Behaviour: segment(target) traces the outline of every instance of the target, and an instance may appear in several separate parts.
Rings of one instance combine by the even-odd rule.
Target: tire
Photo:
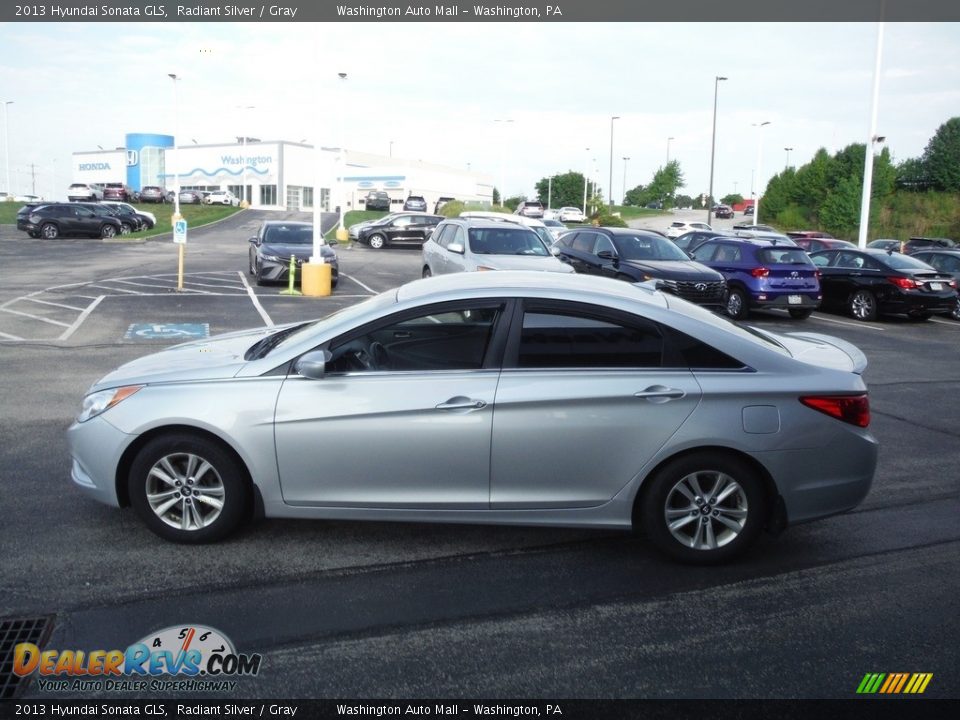
[[[959,297],[949,315],[953,320],[960,321],[960,299]]]
[[[813,311],[810,309],[792,308],[788,309],[789,315],[794,319],[801,320],[809,318]]]
[[[253,257],[248,257],[248,273],[252,276],[256,275],[256,270],[255,270]]]
[[[852,317],[857,320],[864,321],[875,321],[878,315],[877,302],[875,297],[870,291],[864,290],[857,290],[851,297],[849,301],[849,310]]]
[[[422,271],[422,278],[427,278],[432,277],[432,272],[429,267],[430,266],[424,266],[423,270]]]
[[[125,222],[121,223],[121,227],[120,234],[123,235],[129,234],[133,232],[133,228],[131,224]]]
[[[151,531],[169,541],[192,544],[217,541],[233,531],[243,519],[250,494],[241,470],[234,458],[218,445],[202,437],[184,433],[159,436],[148,442],[136,456],[127,479],[131,504]]]
[[[372,234],[368,239],[369,246],[373,249],[381,249],[385,246],[386,242],[386,238],[380,233]]]
[[[914,311],[907,314],[908,319],[913,320],[911,321],[921,322],[929,320],[932,314],[930,311]]]
[[[725,309],[727,313],[732,319],[739,320],[745,319],[749,313],[748,305],[746,297],[742,290],[735,288],[731,288],[728,293],[725,305]]]
[[[40,237],[40,233],[36,231],[31,231],[27,233],[29,237],[36,239]]]
[[[100,238],[107,239],[115,237],[117,234],[117,230],[114,226],[110,225],[104,225],[101,229]]]
[[[698,452],[670,461],[645,483],[637,515],[650,540],[658,550],[681,562],[696,564],[715,564],[727,561],[741,554],[755,541],[765,522],[767,505],[763,484],[756,472],[744,460],[711,452]]]
[[[40,227],[40,236],[44,239],[50,240],[55,239],[59,236],[59,230],[57,226],[52,223],[46,223]]]

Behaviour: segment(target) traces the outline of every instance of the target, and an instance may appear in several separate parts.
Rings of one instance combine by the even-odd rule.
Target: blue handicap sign
[[[128,340],[167,340],[186,341],[209,337],[209,323],[136,323],[130,325],[123,339]]]
[[[174,222],[174,243],[181,244],[185,244],[187,240],[187,220],[181,219]]]

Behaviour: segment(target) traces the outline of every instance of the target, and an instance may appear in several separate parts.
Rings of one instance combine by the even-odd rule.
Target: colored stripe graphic
[[[866,673],[857,688],[856,694],[923,694],[933,677],[933,673]]]

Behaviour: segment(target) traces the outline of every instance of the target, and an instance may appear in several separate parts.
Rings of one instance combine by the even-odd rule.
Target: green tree
[[[942,191],[955,192],[960,191],[960,117],[954,117],[939,127],[925,149],[923,160],[928,176],[934,188]]]
[[[646,203],[641,201],[644,196],[645,189],[643,185],[637,185],[637,186],[625,192],[624,205],[633,206],[641,206]]]
[[[682,208],[694,207],[695,199],[687,195],[679,194],[681,195],[676,195],[674,199],[675,203],[675,207]]]
[[[511,212],[515,211],[519,204],[528,198],[524,195],[519,195],[515,196],[507,197],[504,202],[504,206],[510,210]]]
[[[829,231],[840,236],[851,234],[858,229],[861,205],[862,185],[862,180],[851,175],[842,179],[827,197],[820,210],[820,217],[822,225]]]
[[[651,182],[646,189],[647,198],[643,204],[654,201],[662,201],[665,207],[672,207],[677,190],[686,184],[678,161],[673,160],[657,170]]]
[[[492,194],[492,205],[500,205],[501,199],[499,190],[494,186]]]
[[[553,175],[551,184],[550,178],[545,177],[536,183],[537,198],[547,207],[549,194],[550,206],[555,208],[567,206],[574,207],[582,207],[583,201],[585,182],[583,173],[569,171],[563,174]]]
[[[924,191],[932,188],[932,182],[929,177],[927,172],[926,165],[922,158],[911,158],[904,161],[897,165],[896,170],[896,187],[907,190],[918,191]]]
[[[732,206],[736,204],[741,204],[744,200],[741,194],[736,193],[732,193],[725,196],[721,198],[721,203]]]

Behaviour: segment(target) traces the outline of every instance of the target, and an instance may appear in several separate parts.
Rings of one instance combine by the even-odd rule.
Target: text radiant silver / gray
[[[724,561],[744,550],[764,527],[773,529],[849,510],[861,502],[870,488],[877,460],[877,443],[867,429],[870,408],[861,374],[867,362],[860,350],[837,338],[804,333],[777,335],[741,326],[645,286],[586,276],[507,271],[457,274],[417,281],[311,323],[241,332],[173,347],[124,365],[93,385],[70,432],[74,482],[94,498],[115,506],[132,505],[154,532],[172,541],[201,542],[221,538],[254,512],[285,518],[425,521],[631,528],[642,526],[655,546],[681,561]]]

